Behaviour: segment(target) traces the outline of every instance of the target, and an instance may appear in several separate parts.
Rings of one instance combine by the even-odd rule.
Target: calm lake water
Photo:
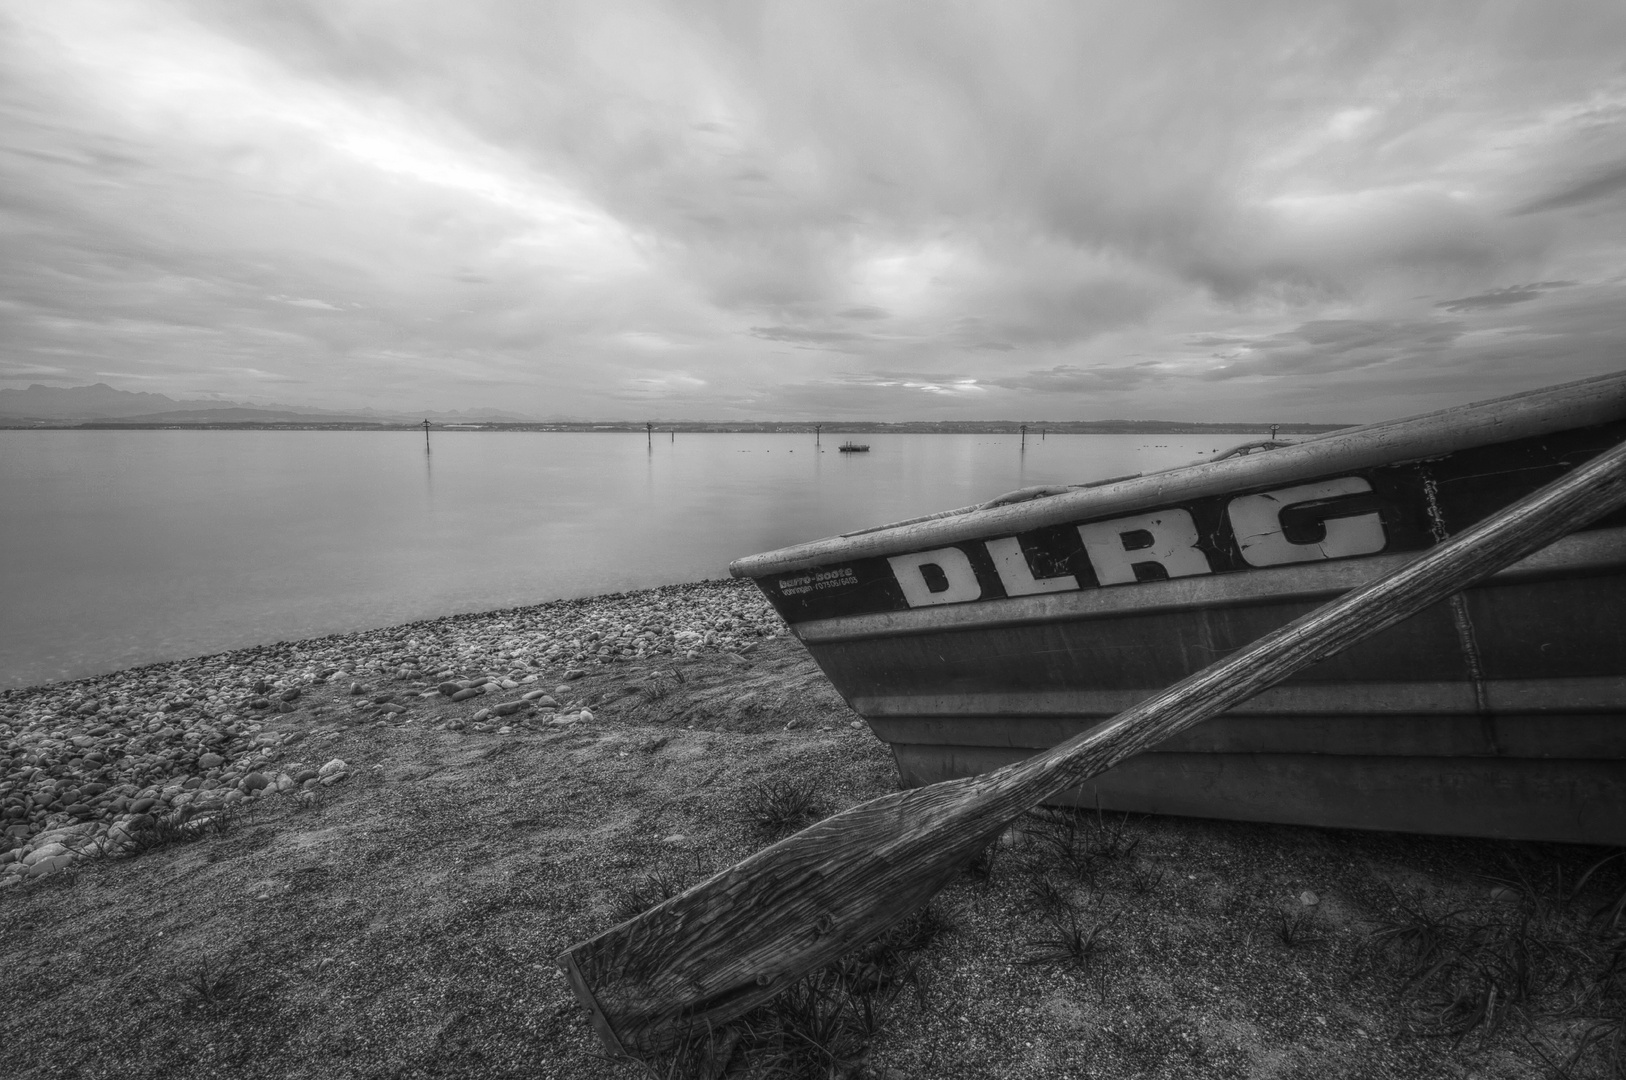
[[[427,459],[421,434],[406,432],[0,431],[0,686],[30,685],[253,644],[726,575],[731,558],[975,502],[1030,484],[1080,482],[1186,463],[1243,438],[1204,436],[1030,436],[1022,453],[1017,435],[871,435],[869,454],[840,454],[828,433],[820,453],[810,435],[659,434],[649,446],[643,434],[437,432]]]

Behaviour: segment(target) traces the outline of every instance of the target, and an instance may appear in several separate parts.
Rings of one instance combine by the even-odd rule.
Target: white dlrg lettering
[[[1360,477],[1348,477],[1232,499],[1226,510],[1243,557],[1251,566],[1260,567],[1381,552],[1388,540],[1379,514],[1375,511],[1347,517],[1330,517],[1320,522],[1325,536],[1316,542],[1294,543],[1287,538],[1280,520],[1282,512],[1296,505],[1372,491],[1370,483]]]
[[[1003,587],[1010,597],[1054,592],[1078,590],[1080,586],[1076,576],[1070,574],[1040,579],[1035,577],[1018,540],[1014,537],[985,541],[985,547],[992,558]]]
[[[910,607],[918,607],[969,601],[982,598],[982,589],[967,555],[958,548],[950,547],[931,551],[888,557],[888,561]]]
[[[1169,578],[1206,574],[1213,572],[1207,557],[1197,546],[1198,534],[1192,515],[1183,509],[1169,509],[1148,514],[1077,526],[1086,551],[1101,586],[1136,582],[1135,565],[1154,564],[1161,566]]]

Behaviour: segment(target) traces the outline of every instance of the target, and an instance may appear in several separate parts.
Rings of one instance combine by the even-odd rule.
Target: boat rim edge
[[[1139,511],[1201,495],[1295,481],[1335,471],[1435,457],[1458,450],[1626,419],[1626,370],[1421,414],[1329,432],[1270,452],[1180,466],[1103,485],[997,507],[981,504],[807,542],[733,560],[729,568],[734,578],[755,578],[893,552],[941,546],[1000,533],[1013,534],[1071,521]]]

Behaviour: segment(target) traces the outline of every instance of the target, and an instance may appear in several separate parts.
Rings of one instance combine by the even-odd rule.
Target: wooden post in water
[[[646,422],[646,439],[648,447],[652,450],[652,432],[653,426],[652,422]]]
[[[426,455],[430,454],[430,441],[429,436],[430,422],[426,417],[421,424],[424,429],[425,439],[425,447]]]
[[[1027,424],[1020,425],[1021,439],[1020,449],[1025,452],[1025,441],[1027,429]]]
[[[822,424],[815,424],[816,448],[821,445],[820,441]]]

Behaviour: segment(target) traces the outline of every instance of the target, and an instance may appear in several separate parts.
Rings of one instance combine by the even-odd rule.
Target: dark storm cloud
[[[1253,413],[1262,395],[1307,410],[1297,378],[1339,379],[1347,395],[1453,385],[1465,396],[1509,375],[1496,350],[1537,334],[1559,378],[1597,371],[1626,330],[1600,313],[1621,304],[1623,165],[1602,155],[1626,137],[1626,9],[1605,0],[1499,9],[1493,18],[1475,4],[1285,3],[737,4],[655,0],[366,4],[352,0],[52,0],[0,16],[0,378],[89,382],[106,370],[157,391],[253,396],[260,385],[295,380],[314,404],[473,407],[604,416],[665,401],[693,416],[823,414],[961,415],[1059,398],[1061,408]]]
[[[1503,288],[1476,295],[1437,303],[1436,307],[1452,312],[1462,312],[1500,308],[1533,300],[1552,290],[1577,285],[1576,281],[1550,281]]]
[[[1348,373],[1366,367],[1399,363],[1417,365],[1444,352],[1461,336],[1465,328],[1461,322],[1442,320],[1379,321],[1375,320],[1315,320],[1288,331],[1234,346],[1200,376],[1207,381],[1219,381],[1261,376],[1316,376],[1330,372]]]
[[[1570,208],[1613,197],[1626,192],[1626,162],[1622,162],[1596,176],[1587,179],[1567,188],[1525,204],[1515,210],[1516,214],[1523,215]]]

